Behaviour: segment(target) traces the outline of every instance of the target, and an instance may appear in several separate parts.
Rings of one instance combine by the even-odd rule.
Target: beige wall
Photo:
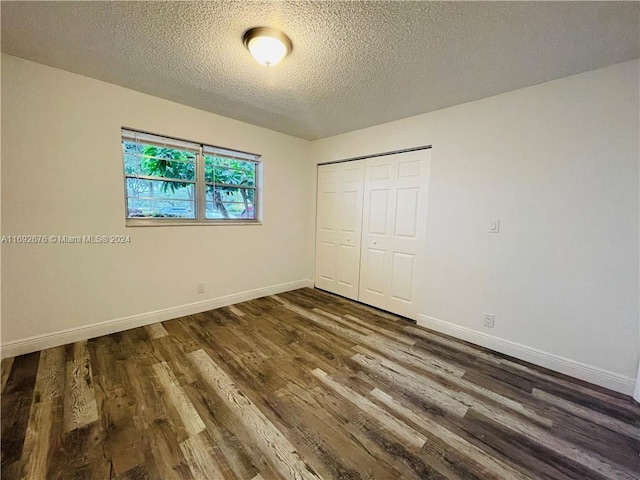
[[[508,354],[531,353],[527,359],[541,363],[540,358],[552,360],[548,365],[557,369],[567,362],[567,373],[578,374],[575,367],[612,380],[610,386],[630,392],[638,364],[640,335],[639,294],[639,64],[633,61],[423,115],[313,142],[314,161],[323,162],[422,145],[433,145],[422,324],[499,349],[506,344]],[[495,329],[486,329],[482,323],[484,313],[495,313]],[[500,234],[488,234],[489,220],[500,219]]]
[[[638,61],[626,63],[416,117],[313,142],[306,141],[23,60],[2,55],[2,234],[114,234],[131,235],[131,245],[2,245],[2,342],[6,355],[156,321],[258,295],[308,284],[313,275],[315,163],[429,144],[433,145],[422,324],[629,393],[635,378],[639,355],[639,127]],[[120,132],[122,126],[264,154],[264,226],[125,228]],[[495,313],[495,329],[482,327],[482,314]],[[501,220],[501,233],[487,234],[490,219]],[[199,281],[208,284],[205,296],[195,293]]]
[[[314,166],[308,161],[309,142],[17,58],[2,55],[2,233],[6,235],[29,234],[84,235],[108,234],[131,235],[130,245],[2,245],[2,344],[61,331],[89,327],[95,324],[237,294],[298,284],[313,277],[313,236],[312,199]],[[125,228],[122,159],[119,136],[123,126],[262,154],[264,181],[263,226],[205,226]],[[198,296],[195,284],[206,282],[207,293]],[[216,303],[204,303],[192,308],[203,310]],[[129,321],[121,321],[117,329],[133,325]]]

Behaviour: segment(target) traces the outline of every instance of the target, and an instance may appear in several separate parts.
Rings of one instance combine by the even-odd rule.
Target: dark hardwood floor
[[[436,334],[402,319],[320,291],[303,289],[2,361],[2,479],[230,479],[253,480],[290,479],[640,479],[640,407],[632,399]]]

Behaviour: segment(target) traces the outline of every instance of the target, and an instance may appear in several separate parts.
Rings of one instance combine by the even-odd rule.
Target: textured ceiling
[[[321,138],[430,111],[640,57],[640,2],[173,2],[1,2],[2,48],[3,52],[307,139]],[[293,40],[293,53],[279,65],[270,69],[255,63],[241,43],[242,33],[252,26],[271,26],[281,29]]]

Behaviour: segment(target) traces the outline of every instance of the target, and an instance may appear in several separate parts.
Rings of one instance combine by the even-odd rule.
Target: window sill
[[[174,220],[164,219],[126,219],[125,227],[163,227],[186,226],[232,226],[245,225],[261,226],[262,222],[258,220],[208,220],[204,221],[196,220],[178,219]]]

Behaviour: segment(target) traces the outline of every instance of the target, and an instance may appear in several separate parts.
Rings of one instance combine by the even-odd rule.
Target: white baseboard
[[[79,327],[3,343],[0,352],[0,358],[6,358],[92,338],[168,320],[206,311],[262,297],[306,287],[312,288],[315,283],[311,280],[300,280],[271,286],[206,300],[164,309],[101,322]]]
[[[480,332],[425,315],[419,315],[417,321],[418,325],[498,352],[564,374],[628,395],[632,395],[636,379],[586,364],[547,352],[514,342]]]

